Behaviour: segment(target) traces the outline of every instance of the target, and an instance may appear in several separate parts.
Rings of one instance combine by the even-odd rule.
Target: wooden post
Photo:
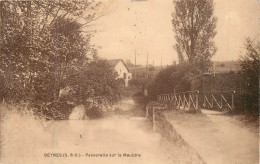
[[[153,112],[153,131],[155,131],[155,108],[153,106],[152,110],[153,108],[152,114]]]
[[[188,108],[190,111],[191,106],[190,108],[191,102],[191,93],[188,93],[188,99],[189,99],[188,104]]]
[[[222,94],[220,94],[221,102],[221,109],[223,109],[223,103],[222,98]]]
[[[178,109],[180,109],[181,103],[181,97],[182,96],[178,95],[179,100],[177,101],[179,102],[178,105]]]
[[[206,104],[205,97],[205,93],[203,93],[203,106],[205,109],[206,105],[205,102]]]
[[[149,109],[146,105],[146,118],[148,118],[149,113]]]
[[[171,106],[171,95],[168,95],[168,100],[167,107],[170,108]]]
[[[213,110],[214,107],[213,96],[213,92],[211,98],[212,108]]]
[[[199,109],[199,91],[197,91],[196,96],[196,110]]]
[[[235,91],[232,91],[232,107],[231,105],[232,109],[233,111],[234,109],[234,95]]]
[[[173,104],[174,110],[177,106],[177,103],[175,97],[176,96],[175,92],[176,92],[174,87],[173,100]]]

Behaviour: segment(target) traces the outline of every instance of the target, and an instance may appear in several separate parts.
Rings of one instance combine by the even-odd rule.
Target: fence
[[[232,91],[227,91],[207,92],[203,92],[201,93],[197,90],[193,91],[181,92],[177,93],[163,94],[157,96],[157,101],[164,104],[167,104],[168,107],[185,110],[198,110],[202,108],[207,109],[218,109],[223,110],[225,109],[230,110],[234,110],[234,97],[235,91],[231,90]]]
[[[157,101],[161,103],[167,104],[168,107],[174,107],[178,109],[182,109],[184,110],[189,109],[187,110],[193,109],[198,110],[199,108],[199,91],[195,90],[196,91],[191,91],[175,93],[167,94],[162,94],[157,96]]]
[[[231,90],[232,91],[223,91],[207,92],[203,92],[201,95],[201,100],[200,102],[202,107],[206,109],[216,109],[225,110],[223,109],[232,110],[230,111],[234,110],[234,97],[235,91]]]

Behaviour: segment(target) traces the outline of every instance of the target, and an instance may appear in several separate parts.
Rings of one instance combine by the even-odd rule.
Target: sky
[[[108,13],[93,24],[98,31],[92,39],[92,43],[98,47],[99,56],[108,59],[130,59],[134,64],[135,58],[135,51],[137,64],[146,65],[147,55],[149,64],[161,65],[161,57],[162,59],[162,64],[167,65],[172,64],[174,60],[178,61],[178,57],[176,52],[173,47],[175,43],[174,33],[171,22],[172,18],[171,14],[174,10],[173,0],[151,0],[143,1],[121,0],[102,0],[101,12]],[[260,2],[257,0],[215,0],[215,11],[214,15],[218,18],[217,27],[217,31],[218,33],[214,39],[218,50],[213,59],[217,61],[232,60],[237,60],[242,54],[244,41],[248,36],[255,40],[260,40]]]

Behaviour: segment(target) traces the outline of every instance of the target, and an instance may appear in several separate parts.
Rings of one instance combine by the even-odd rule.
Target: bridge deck
[[[165,114],[178,133],[183,137],[185,141],[189,143],[207,163],[228,163],[258,163],[259,156],[259,152],[258,148],[259,142],[258,134],[253,133],[247,129],[242,127],[234,122],[231,117],[223,115],[223,113],[221,112],[205,110],[201,110],[203,114],[194,114],[196,115],[182,113],[184,114],[174,113],[177,111],[171,111]]]

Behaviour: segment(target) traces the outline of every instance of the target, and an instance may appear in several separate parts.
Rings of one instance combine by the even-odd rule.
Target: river
[[[50,163],[80,163],[103,164],[125,164],[129,163],[144,164],[144,163],[151,164],[155,164],[164,163],[162,164],[172,163],[164,152],[161,140],[161,135],[156,132],[152,132],[149,126],[142,117],[115,116],[111,116],[105,119],[85,121],[81,120],[77,121],[55,121],[51,128],[53,132],[52,139],[53,147],[50,149],[45,149],[45,159]],[[67,157],[50,157],[56,155],[50,153],[62,153],[62,156],[69,156]]]
[[[139,107],[134,104],[133,100],[130,99],[124,100],[118,106],[119,110],[101,119],[93,120],[73,120],[53,121],[48,123],[44,131],[35,132],[38,125],[30,131],[20,133],[21,135],[14,133],[17,137],[14,138],[10,137],[12,141],[7,145],[6,154],[7,156],[6,163],[24,163],[29,164],[33,163],[54,164],[134,164],[157,164],[180,163],[185,159],[190,156],[180,149],[169,143],[163,138],[159,132],[152,131],[151,123],[148,122],[141,114],[132,114],[140,112],[140,105]]]

